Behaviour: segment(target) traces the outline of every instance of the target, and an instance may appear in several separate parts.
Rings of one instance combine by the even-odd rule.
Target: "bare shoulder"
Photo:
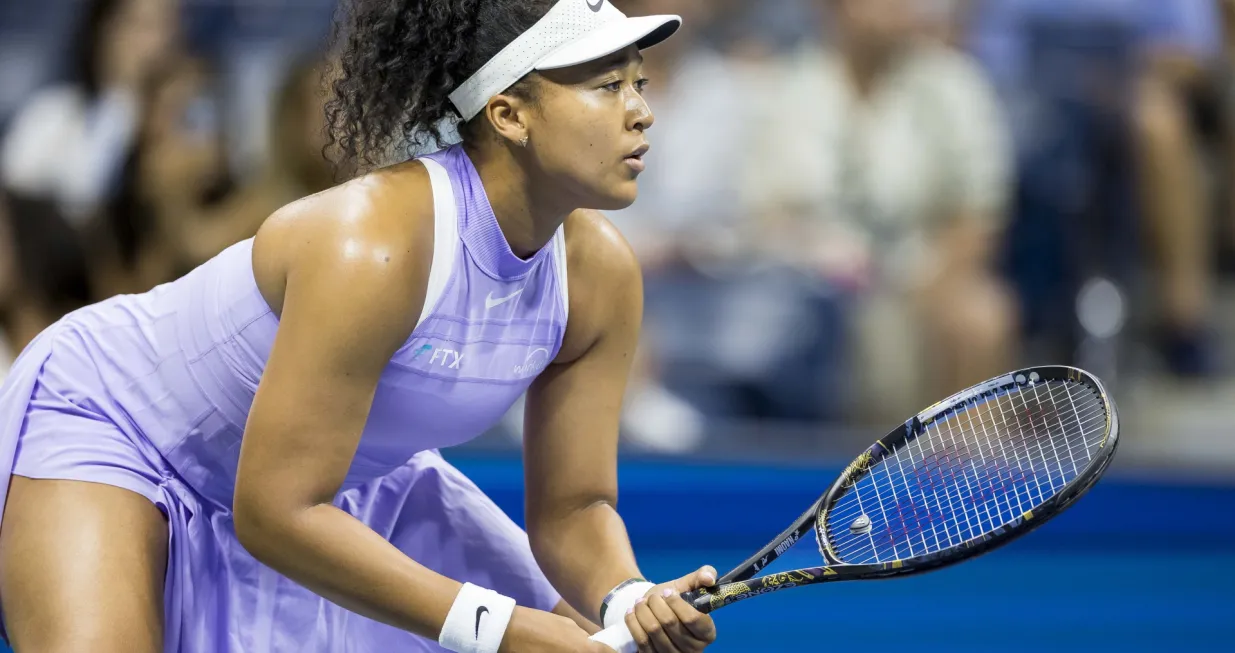
[[[394,300],[413,298],[423,294],[432,257],[434,208],[428,173],[419,162],[409,162],[371,173],[286,205],[270,216],[255,236],[253,248],[253,267],[259,288],[275,312],[280,314],[289,278],[322,274],[351,279]]]
[[[643,296],[641,268],[632,248],[617,228],[598,210],[578,210],[571,214],[565,223],[569,296],[569,320],[564,343],[557,359],[558,363],[569,362],[579,357],[607,333],[633,322],[637,324],[641,320]]]
[[[641,272],[638,260],[628,242],[618,229],[598,210],[577,210],[569,216],[564,225],[565,229],[567,253],[567,263],[571,281],[577,279],[586,285],[581,289],[594,290],[603,287],[621,286],[640,282]]]

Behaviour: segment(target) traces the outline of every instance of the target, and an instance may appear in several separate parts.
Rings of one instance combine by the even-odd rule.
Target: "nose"
[[[631,130],[642,132],[650,128],[655,123],[655,117],[647,102],[639,92],[635,91],[630,94],[627,106],[628,123],[627,128]]]

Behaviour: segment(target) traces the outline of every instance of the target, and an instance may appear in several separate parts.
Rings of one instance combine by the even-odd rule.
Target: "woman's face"
[[[637,197],[637,178],[644,169],[643,154],[647,149],[646,131],[654,123],[654,116],[641,94],[646,81],[643,77],[642,59],[636,46],[631,47],[598,61],[558,70],[542,71],[535,103],[527,113],[526,130],[529,140],[527,149],[539,168],[555,187],[563,188],[581,208],[616,210],[630,206]]]

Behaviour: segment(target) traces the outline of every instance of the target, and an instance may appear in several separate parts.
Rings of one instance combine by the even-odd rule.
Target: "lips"
[[[628,159],[637,159],[641,160],[644,155],[650,150],[650,145],[645,143],[639,147],[634,150],[624,158]]]
[[[646,165],[643,159],[644,154],[646,154],[651,147],[645,143],[634,150],[624,158],[624,163],[637,174],[642,172],[646,169]]]

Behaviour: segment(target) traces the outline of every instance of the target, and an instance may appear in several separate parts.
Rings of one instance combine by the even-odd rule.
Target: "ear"
[[[487,118],[499,137],[513,144],[517,144],[525,140],[528,136],[528,128],[527,115],[530,108],[527,102],[512,95],[500,94],[490,99],[484,110]]]

